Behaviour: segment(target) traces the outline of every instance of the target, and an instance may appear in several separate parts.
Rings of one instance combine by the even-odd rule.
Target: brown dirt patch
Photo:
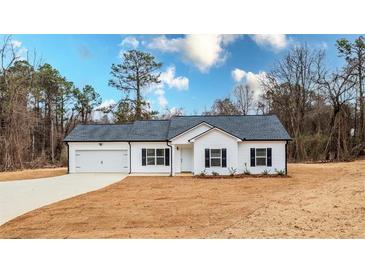
[[[7,172],[0,172],[0,182],[3,181],[9,181],[27,179],[32,179],[50,177],[58,176],[67,174],[67,168],[54,168],[32,169],[28,169],[19,171]]]
[[[1,226],[0,238],[365,238],[365,161],[356,161],[348,163],[314,164],[289,164],[289,178],[248,178],[207,180],[190,177],[128,177],[123,181],[100,190],[82,195],[50,205],[23,215]]]

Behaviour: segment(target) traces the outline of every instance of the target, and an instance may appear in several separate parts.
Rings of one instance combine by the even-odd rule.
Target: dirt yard
[[[289,178],[211,179],[198,179],[190,177],[128,177],[123,181],[100,190],[62,201],[28,213],[9,222],[0,227],[0,238],[365,238],[365,160],[347,163],[321,164],[289,164]]]
[[[8,172],[0,172],[0,182],[3,181],[21,180],[24,179],[32,179],[50,177],[65,175],[67,172],[67,168],[45,168],[41,169],[29,169],[20,171]]]

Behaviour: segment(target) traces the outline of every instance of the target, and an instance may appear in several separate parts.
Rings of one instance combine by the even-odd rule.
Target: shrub
[[[262,175],[268,175],[269,174],[269,170],[265,169],[264,171],[263,169]]]
[[[200,172],[200,176],[204,176],[202,177],[206,176],[206,171],[204,168],[204,170]]]
[[[247,167],[247,163],[245,163],[244,166],[245,166],[244,173],[246,175],[250,175],[251,174]]]
[[[220,174],[218,172],[214,171],[212,171],[212,175],[215,176],[219,176]]]
[[[275,169],[275,172],[280,176],[284,176],[285,174],[285,170],[279,170]]]
[[[228,169],[230,176],[234,176],[236,174],[237,170],[236,168],[230,167]]]

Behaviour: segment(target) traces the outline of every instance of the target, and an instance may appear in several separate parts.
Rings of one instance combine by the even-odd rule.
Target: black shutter
[[[205,167],[208,168],[210,167],[210,151],[209,149],[205,149]]]
[[[250,157],[251,163],[251,167],[255,167],[255,148],[251,148],[250,151]]]
[[[227,167],[227,153],[225,148],[223,149],[222,150],[222,167]]]
[[[144,147],[142,150],[142,166],[146,166],[146,150]]]
[[[171,149],[167,148],[165,150],[165,166],[169,166],[170,164],[170,150]]]
[[[272,166],[272,150],[271,148],[267,148],[267,166]]]

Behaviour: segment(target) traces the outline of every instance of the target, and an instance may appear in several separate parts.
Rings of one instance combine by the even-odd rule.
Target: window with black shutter
[[[227,167],[227,151],[226,149],[222,149],[222,167]]]
[[[270,148],[251,148],[250,151],[250,155],[251,165],[252,167],[257,166],[272,166],[272,149]]]
[[[226,167],[227,165],[227,151],[224,147],[224,149],[205,149],[205,167]]]
[[[256,166],[255,163],[255,148],[251,148],[250,151],[250,163],[251,167],[255,167]]]
[[[142,150],[142,166],[146,166],[146,150],[144,147]]]
[[[210,149],[205,149],[205,167],[208,168],[210,167]]]
[[[169,166],[170,164],[170,149],[166,148],[165,151],[165,166]]]
[[[161,148],[156,149],[154,148],[143,148],[142,151],[142,166],[159,165],[169,165],[169,153],[167,152],[167,155],[165,149]],[[167,151],[168,151],[170,150],[168,148]],[[166,159],[168,159],[167,163],[166,160]]]
[[[267,149],[265,148],[256,148],[256,154],[255,152],[256,158],[256,166],[266,166],[267,164]]]

